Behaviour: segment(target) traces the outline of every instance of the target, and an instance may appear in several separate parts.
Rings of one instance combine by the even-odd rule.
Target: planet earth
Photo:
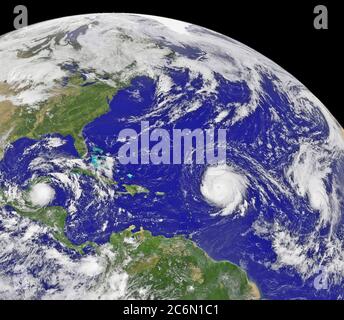
[[[132,14],[94,14],[62,18],[29,26],[0,36],[0,299],[342,299],[344,279],[344,229],[343,225],[344,155],[344,131],[327,109],[306,87],[275,63],[252,49],[226,36],[192,24],[160,17]],[[224,129],[226,134],[226,163],[122,163],[118,155],[123,143],[118,137],[123,129],[139,129],[143,121],[149,129],[188,130]],[[137,157],[142,150],[142,142],[137,144]]]

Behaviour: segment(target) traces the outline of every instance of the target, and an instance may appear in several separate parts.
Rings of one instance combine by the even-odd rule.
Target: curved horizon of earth
[[[344,133],[341,127],[319,100],[295,78],[265,57],[235,40],[195,25],[159,17],[131,14],[95,14],[63,18],[36,24],[0,37],[0,232],[0,298],[5,299],[256,299],[342,299],[344,267],[343,240]],[[226,164],[211,166],[204,164],[177,165],[151,164],[121,164],[117,155],[123,143],[117,139],[122,129],[128,128],[140,131],[141,121],[149,121],[150,129],[160,128],[172,133],[174,129],[227,129]]]

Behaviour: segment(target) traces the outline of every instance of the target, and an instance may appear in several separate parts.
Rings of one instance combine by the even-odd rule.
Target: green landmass
[[[96,174],[90,170],[89,169],[77,168],[73,168],[71,171],[72,174],[82,175],[94,178],[97,178]]]
[[[0,119],[0,134],[4,134],[10,132],[6,142],[13,142],[20,138],[25,137],[37,139],[46,134],[53,133],[59,133],[62,135],[71,135],[75,141],[75,146],[80,156],[85,156],[87,149],[82,134],[82,130],[84,126],[105,113],[109,111],[108,99],[112,98],[120,88],[123,88],[126,84],[118,82],[117,88],[113,87],[101,82],[85,86],[81,76],[76,75],[70,79],[66,87],[58,86],[54,93],[54,96],[43,103],[36,110],[27,106],[11,106],[9,101],[0,105]]]
[[[76,167],[77,168],[73,168],[70,172],[73,174],[82,175],[87,176],[95,179],[108,185],[118,185],[118,182],[111,179],[107,177],[101,176],[103,175],[98,175],[93,171],[89,169],[80,168]],[[129,194],[132,196],[136,196],[134,195],[144,193],[148,194],[150,190],[142,186],[133,184],[132,185],[126,184],[121,185],[123,186],[126,191],[125,192],[117,191],[117,194],[121,195],[125,194]],[[162,196],[166,193],[162,192],[156,192],[155,194],[159,196]]]
[[[42,208],[36,211],[22,211],[16,208],[16,212],[21,216],[29,218],[34,221],[38,221],[50,228],[52,232],[53,237],[68,248],[72,249],[76,251],[81,254],[83,254],[83,248],[91,243],[86,243],[82,245],[78,246],[73,244],[66,236],[64,231],[65,227],[65,223],[67,215],[67,213],[65,209],[61,207],[45,207],[47,208]]]
[[[158,299],[199,299],[251,299],[255,298],[252,285],[248,280],[245,272],[238,267],[226,261],[217,262],[212,259],[192,241],[180,236],[169,238],[161,236],[154,236],[148,231],[142,229],[134,234],[132,227],[122,232],[112,234],[110,241],[114,251],[117,252],[115,265],[125,265],[124,269],[129,275],[129,286],[134,297],[140,298],[140,288],[148,288],[152,293],[151,298]]]
[[[127,190],[125,191],[131,195],[131,196],[135,196],[136,194],[145,193],[149,193],[149,190],[146,188],[142,186],[138,185],[133,185],[123,184],[123,187]]]
[[[97,175],[96,173],[89,169],[77,168],[78,167],[71,169],[71,173],[83,176],[83,175],[86,176],[93,178],[108,185],[116,185],[119,184],[115,181],[109,178],[102,175]]]
[[[58,206],[40,207],[34,206],[31,202],[28,194],[29,194],[31,187],[34,183],[45,182],[49,182],[49,177],[40,177],[32,181],[31,181],[27,189],[21,192],[21,202],[18,198],[11,201],[8,200],[4,191],[0,189],[0,207],[7,205],[12,207],[19,215],[41,223],[50,228],[51,231],[54,238],[68,248],[73,249],[83,255],[83,248],[91,244],[92,243],[87,243],[80,245],[75,245],[69,240],[65,234],[65,226],[67,215],[67,211],[63,208]]]

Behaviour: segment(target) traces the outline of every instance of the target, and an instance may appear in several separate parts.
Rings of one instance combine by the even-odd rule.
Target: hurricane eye
[[[55,196],[55,192],[53,188],[49,185],[45,183],[38,183],[33,186],[32,187],[29,192],[29,198],[31,202],[34,206],[43,207],[44,207],[51,203]]]
[[[211,204],[222,209],[221,215],[228,215],[234,212],[235,209],[243,202],[247,187],[247,177],[235,172],[234,169],[227,165],[222,165],[220,166],[214,166],[207,168],[203,176],[200,190],[205,199]]]

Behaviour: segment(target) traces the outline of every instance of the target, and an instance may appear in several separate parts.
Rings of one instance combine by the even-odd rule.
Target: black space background
[[[344,14],[340,7],[340,0],[316,1],[269,1],[227,0],[223,1],[215,0],[206,1],[180,0],[163,0],[159,1],[145,0],[120,1],[116,0],[71,1],[61,0],[39,1],[0,1],[0,35],[13,30],[13,9],[15,5],[22,4],[27,6],[29,13],[29,24],[63,16],[87,13],[110,12],[118,12],[141,13],[164,16],[197,24],[229,36],[245,44],[263,54],[274,61],[292,74],[312,91],[327,107],[344,127],[344,117],[341,87],[344,83],[335,75],[343,73],[343,52],[340,47],[343,38]],[[329,30],[315,30],[313,26],[314,13],[313,8],[319,4],[323,4],[327,6],[329,14]]]

